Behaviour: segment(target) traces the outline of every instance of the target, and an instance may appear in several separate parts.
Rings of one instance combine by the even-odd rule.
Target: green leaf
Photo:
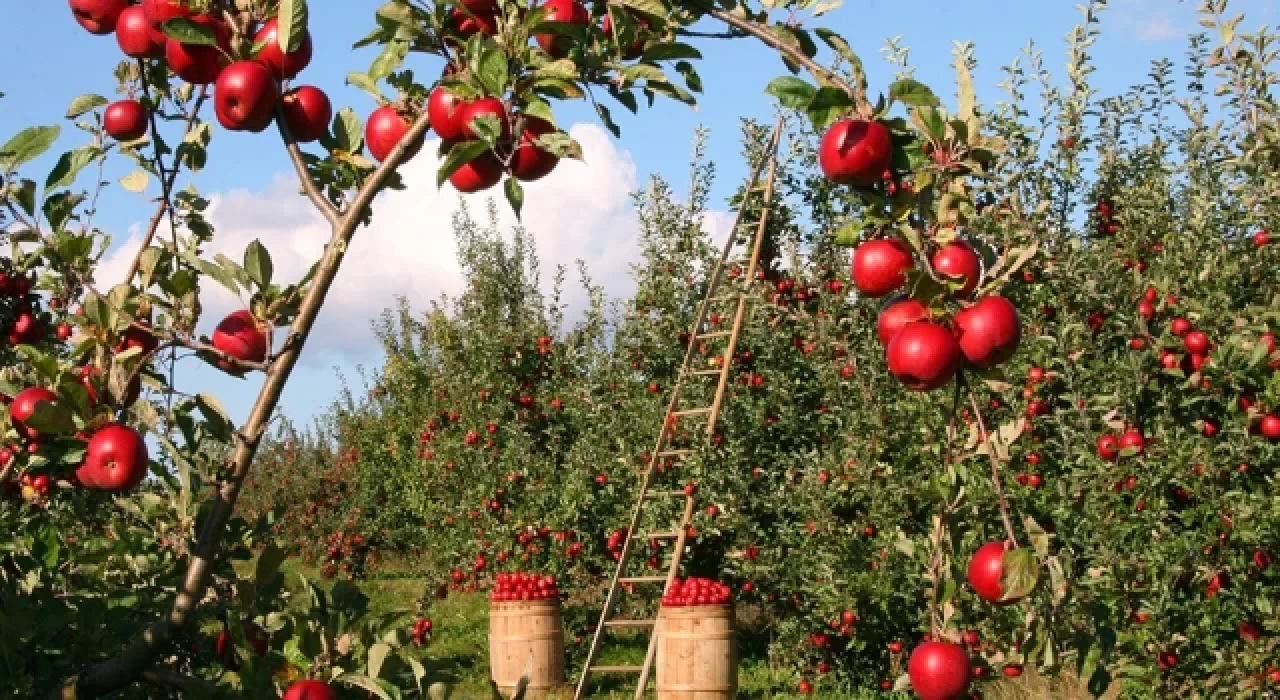
[[[120,183],[123,188],[129,192],[138,193],[144,192],[149,182],[150,174],[146,171],[138,168],[120,179]]]
[[[701,59],[702,55],[696,48],[679,42],[661,42],[651,44],[644,49],[643,61],[653,61],[687,59]]]
[[[619,4],[641,14],[660,19],[666,17],[668,13],[667,9],[660,0],[621,0]]]
[[[278,22],[278,39],[281,49],[286,53],[294,53],[301,47],[307,32],[309,13],[306,0],[281,0],[277,18]]]
[[[383,79],[390,75],[403,64],[409,49],[409,42],[394,40],[386,45],[383,50],[371,65],[367,76],[369,80],[375,82]]]
[[[230,440],[233,426],[225,410],[215,396],[207,393],[201,393],[196,396],[196,407],[207,422],[207,427],[211,435],[222,440]]]
[[[100,106],[108,104],[108,100],[100,95],[94,94],[84,94],[73,99],[65,116],[70,119],[78,117]]]
[[[358,153],[363,147],[363,127],[361,119],[351,107],[344,107],[334,118],[332,129],[333,140],[336,148],[351,153]]]
[[[501,95],[506,89],[510,75],[506,53],[493,40],[482,43],[482,50],[475,62],[477,78],[488,94]]]
[[[391,651],[391,647],[385,643],[379,642],[369,648],[367,666],[369,674],[375,678],[379,676],[384,662]]]
[[[43,205],[42,210],[51,229],[56,231],[63,230],[77,207],[86,199],[85,194],[62,191],[47,197]]]
[[[182,44],[206,46],[217,46],[217,37],[213,30],[208,26],[197,23],[188,18],[182,17],[176,17],[165,22],[161,28],[165,35],[176,40]]]
[[[72,184],[81,170],[103,153],[95,146],[83,146],[63,154],[49,174],[45,184],[45,192],[53,191]]]
[[[482,141],[474,140],[455,144],[449,151],[437,174],[437,187],[442,186],[445,181],[464,164],[489,151],[489,146]]]
[[[771,81],[766,88],[766,93],[775,96],[784,107],[800,110],[807,110],[810,103],[818,93],[817,88],[808,82],[800,78],[792,76],[782,76]]]
[[[927,86],[913,79],[901,79],[890,85],[889,92],[890,98],[912,106],[923,107],[936,107],[940,105],[940,101]]]
[[[37,187],[35,182],[29,179],[24,179],[10,182],[8,193],[11,198],[18,203],[22,210],[29,216],[34,216],[35,210],[35,200]]]
[[[862,232],[865,227],[864,223],[859,220],[850,221],[843,225],[832,234],[832,241],[834,245],[848,247],[856,246],[861,239]]]
[[[0,165],[7,169],[15,168],[38,157],[50,148],[60,135],[60,127],[55,126],[47,127],[30,127],[21,131],[0,147]]]
[[[383,99],[381,91],[377,86],[374,80],[367,74],[356,72],[349,72],[346,77],[346,83],[362,90],[377,100],[381,102]],[[350,108],[343,108],[345,110]]]
[[[24,421],[25,424],[43,434],[54,435],[62,435],[74,433],[76,429],[75,421],[71,410],[57,402],[38,401],[31,417]]]
[[[487,145],[491,148],[496,147],[502,135],[503,129],[503,122],[498,116],[491,114],[483,114],[472,119],[467,126]]]
[[[362,689],[384,700],[393,700],[375,679],[363,674],[344,674],[337,679],[340,683]]]
[[[524,201],[524,191],[518,179],[514,177],[507,177],[504,186],[504,192],[508,201],[518,220],[520,219],[521,212]]]
[[[271,283],[273,272],[273,266],[269,251],[256,239],[247,246],[244,256],[244,262],[243,266],[252,281],[256,283],[260,289],[266,289]]]
[[[1006,601],[1019,599],[1029,595],[1036,585],[1039,575],[1040,566],[1031,550],[1024,548],[1017,548],[1006,551],[1003,558],[1003,573],[1001,581],[1002,599]]]

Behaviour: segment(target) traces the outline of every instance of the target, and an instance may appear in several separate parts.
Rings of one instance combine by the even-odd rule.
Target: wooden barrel
[[[517,683],[527,669],[530,675],[525,697],[530,700],[547,697],[551,689],[561,686],[565,683],[565,652],[559,600],[519,602],[492,602],[490,613],[490,661],[492,678],[505,698],[514,693]]]
[[[658,642],[655,661],[657,697],[661,700],[730,700],[735,697],[737,688],[737,661],[733,610],[729,604],[680,607],[663,607],[660,612],[657,627]]]

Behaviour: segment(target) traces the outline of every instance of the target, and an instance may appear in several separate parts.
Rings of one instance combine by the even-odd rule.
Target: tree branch
[[[79,700],[100,696],[124,687],[139,678],[143,671],[188,620],[202,598],[213,563],[219,552],[221,540],[266,429],[339,269],[349,244],[362,221],[364,212],[405,159],[409,145],[424,136],[429,124],[425,111],[359,191],[351,207],[338,219],[317,269],[315,278],[305,295],[280,353],[267,371],[266,380],[240,433],[244,437],[238,442],[230,463],[231,475],[221,486],[204,522],[185,577],[169,615],[151,624],[116,657],[88,668],[79,675],[66,680],[50,697],[62,700]]]
[[[339,225],[340,212],[332,203],[325,198],[311,177],[304,162],[301,150],[287,125],[283,109],[283,100],[276,107],[276,120],[279,132],[283,140],[304,192],[332,228]]]
[[[999,461],[995,454],[994,441],[987,447],[992,467],[992,480],[997,496],[999,508],[1008,540],[1016,547],[1018,546],[1017,536],[1012,524],[1007,501],[1000,476]],[[977,420],[982,442],[988,443],[988,433],[974,393],[970,390],[969,394],[970,404]]]
[[[174,670],[160,667],[156,667],[143,672],[141,677],[146,682],[159,688],[192,694],[211,695],[218,692],[218,686],[203,679],[182,674]]]

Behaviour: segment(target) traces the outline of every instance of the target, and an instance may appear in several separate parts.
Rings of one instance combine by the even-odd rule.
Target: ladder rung
[[[588,669],[589,672],[596,673],[639,673],[643,670],[643,666],[593,666]]]
[[[648,533],[637,537],[636,539],[675,539],[680,535],[680,531],[661,531],[659,532]],[[660,580],[666,580],[664,578]]]
[[[728,295],[713,297],[708,300],[713,303],[718,303],[726,301],[741,299],[742,294],[732,294]]]
[[[709,414],[713,410],[709,407],[705,407],[705,408],[689,409],[675,411],[670,415],[679,416]]]
[[[713,369],[707,370],[693,370],[690,374],[697,376],[704,376],[719,375],[723,373],[723,369]]]
[[[688,449],[675,449],[671,450],[658,451],[657,455],[659,457],[681,457],[693,454],[696,450]]]
[[[604,623],[606,627],[636,628],[651,627],[656,624],[656,620],[624,619],[620,620],[611,620]]]
[[[646,492],[646,498],[655,498],[678,497],[686,496],[689,495],[682,491],[650,491]]]
[[[716,331],[700,334],[696,336],[696,339],[702,340],[728,336],[732,335],[732,331],[727,330],[725,331]]]

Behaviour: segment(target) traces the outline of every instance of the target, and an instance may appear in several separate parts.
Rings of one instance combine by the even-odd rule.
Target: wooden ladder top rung
[[[638,673],[643,670],[643,666],[593,666],[587,670],[593,673]]]
[[[612,620],[604,622],[606,627],[629,628],[637,628],[652,627],[656,624],[656,620],[626,619]]]
[[[680,531],[658,531],[656,532],[648,533],[637,536],[635,539],[675,539],[681,534]]]
[[[657,498],[680,497],[685,497],[689,496],[683,491],[648,491],[646,494],[646,498]]]
[[[702,370],[695,370],[689,373],[695,376],[704,376],[719,375],[723,373],[723,369],[706,369]]]
[[[697,335],[696,338],[700,340],[705,339],[710,339],[730,336],[734,333],[728,329],[724,331],[714,331]]]
[[[681,457],[693,454],[696,450],[688,449],[674,449],[670,450],[666,450],[657,452],[657,457]]]
[[[633,577],[620,577],[618,582],[627,583],[653,583],[666,582],[667,578],[664,576],[637,576]]]
[[[679,416],[684,416],[708,414],[713,410],[709,407],[704,408],[688,409],[673,411],[670,415]]]

